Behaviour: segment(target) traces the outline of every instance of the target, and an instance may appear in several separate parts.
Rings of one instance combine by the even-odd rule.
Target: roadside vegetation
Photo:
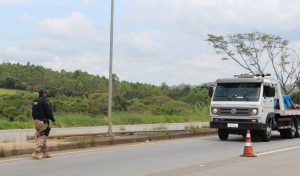
[[[196,122],[194,121],[209,121],[210,117],[208,112],[204,112],[200,114],[180,115],[181,116],[175,115],[151,115],[135,114],[124,112],[113,113],[113,125],[121,125],[144,124],[168,123]],[[64,114],[60,115],[56,115],[56,127],[60,128],[67,127],[80,127],[95,126],[108,125],[107,117],[103,116],[97,116],[93,117],[88,115],[80,114]],[[32,119],[24,120],[16,120],[10,121],[9,119],[1,118],[0,121],[0,130],[15,129],[25,129],[34,128],[34,124]]]
[[[107,91],[108,80],[104,77],[89,74],[79,70],[72,72],[62,71],[55,71],[39,66],[31,65],[29,62],[27,65],[4,63],[0,65],[0,129],[16,129],[33,128],[33,124],[31,114],[31,105],[32,101],[37,95],[38,88],[44,87],[50,90],[51,94],[50,101],[57,120],[57,127],[90,126],[107,125],[107,120],[106,115],[108,110],[107,103],[108,96]],[[133,83],[125,81],[120,81],[118,77],[114,74],[113,79],[114,88],[113,97],[113,125],[121,125],[151,123],[171,123],[178,122],[209,121],[209,103],[208,90],[205,85],[199,86],[182,85],[171,87],[164,83],[160,86],[138,83]]]
[[[0,95],[12,95],[17,93],[21,91],[18,90],[10,89],[6,89],[0,88]]]

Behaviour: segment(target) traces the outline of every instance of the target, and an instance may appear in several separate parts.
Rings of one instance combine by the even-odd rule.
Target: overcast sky
[[[290,41],[292,46],[300,52],[300,1],[296,0],[115,0],[115,23],[113,72],[117,74],[122,80],[160,85],[163,81],[169,85],[176,85],[182,83],[194,85],[212,81],[221,77],[228,77],[245,72],[231,61],[222,61],[220,55],[216,55],[213,48],[206,42],[207,34],[227,35],[227,34],[257,31],[278,35]],[[68,71],[73,71],[78,69],[103,76],[108,76],[109,45],[110,0],[0,0],[0,62],[13,62],[38,64],[56,70],[64,69]]]

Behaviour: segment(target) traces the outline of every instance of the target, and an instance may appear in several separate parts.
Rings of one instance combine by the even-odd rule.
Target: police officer
[[[32,110],[32,116],[35,122],[36,133],[35,136],[36,142],[36,146],[32,154],[32,158],[35,159],[50,158],[50,156],[47,152],[47,148],[46,144],[47,140],[47,136],[49,135],[51,129],[49,126],[49,120],[51,120],[55,125],[55,120],[52,112],[51,105],[47,99],[46,97],[49,95],[49,91],[46,89],[42,88],[38,90],[39,94],[39,97],[34,100],[33,99]]]

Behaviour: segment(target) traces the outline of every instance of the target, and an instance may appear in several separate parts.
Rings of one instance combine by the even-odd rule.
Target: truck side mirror
[[[213,87],[209,87],[209,91],[208,94],[210,98],[212,97],[213,93]]]

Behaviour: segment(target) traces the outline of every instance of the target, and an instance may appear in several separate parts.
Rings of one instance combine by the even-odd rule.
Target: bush
[[[177,101],[165,96],[160,96],[158,97],[154,97],[152,101],[151,109],[151,113],[155,115],[178,115],[187,114],[191,113],[191,107],[190,105],[186,103],[181,101]]]
[[[147,106],[142,102],[138,99],[134,99],[131,103],[131,104],[128,108],[128,112],[133,113],[148,114],[149,112],[149,110]]]
[[[15,107],[6,107],[8,108],[4,108],[3,111],[3,116],[7,118],[11,121],[14,121],[15,119],[19,114],[18,109]]]
[[[105,115],[108,113],[108,94],[106,93],[93,93],[88,95],[88,104],[89,108],[88,110],[89,114],[93,115],[94,116],[102,114]]]

